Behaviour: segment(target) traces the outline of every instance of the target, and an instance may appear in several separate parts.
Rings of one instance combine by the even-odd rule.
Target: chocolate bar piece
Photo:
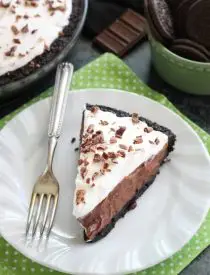
[[[146,36],[145,26],[146,24],[145,18],[139,14],[130,9],[129,8],[126,12],[121,15],[119,19],[118,19],[111,25],[107,28],[94,39],[93,43],[101,48],[102,50],[112,52],[120,57],[124,55],[140,41],[143,41]]]

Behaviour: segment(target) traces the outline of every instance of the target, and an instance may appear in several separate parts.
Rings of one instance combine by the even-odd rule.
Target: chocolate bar
[[[112,52],[120,57],[124,56],[125,54],[139,42],[144,40],[146,36],[145,26],[146,24],[145,18],[139,14],[130,9],[129,8],[126,12],[121,15],[119,19],[118,19],[101,33],[95,37],[93,43],[102,49],[102,50]]]

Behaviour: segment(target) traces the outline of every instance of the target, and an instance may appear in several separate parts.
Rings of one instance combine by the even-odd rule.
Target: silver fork
[[[51,105],[50,118],[48,132],[48,153],[47,164],[46,168],[44,172],[38,179],[34,186],[33,190],[29,209],[27,222],[26,229],[26,236],[28,235],[31,225],[32,227],[32,237],[36,234],[37,228],[41,221],[42,218],[41,230],[40,228],[40,237],[42,237],[48,222],[48,225],[46,235],[48,237],[52,228],[54,220],[58,202],[59,194],[59,184],[55,177],[53,173],[52,166],[54,154],[57,143],[60,136],[66,106],[68,91],[72,78],[74,69],[72,64],[68,63],[63,63],[58,66],[56,74],[55,86]],[[41,217],[41,213],[43,213],[43,217]]]

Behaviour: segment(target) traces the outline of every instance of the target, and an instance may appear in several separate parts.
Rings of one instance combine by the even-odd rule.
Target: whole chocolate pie
[[[76,179],[76,187],[74,199],[74,208],[73,213],[81,225],[84,230],[84,234],[86,242],[93,242],[98,240],[107,235],[114,226],[117,220],[133,207],[137,198],[142,195],[153,182],[162,164],[174,147],[176,137],[170,130],[139,116],[135,113],[131,115],[125,112],[102,106],[95,106],[87,105],[83,113],[83,118],[81,132],[80,157],[78,164],[78,173]]]
[[[70,41],[81,17],[81,6],[82,0],[0,0],[0,87],[7,84],[25,77],[38,70],[46,64],[51,61],[61,52]]]

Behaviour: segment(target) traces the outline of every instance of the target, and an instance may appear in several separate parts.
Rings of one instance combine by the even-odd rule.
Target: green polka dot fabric
[[[148,97],[161,103],[180,115],[185,120],[190,124],[199,135],[210,152],[210,136],[204,131],[184,116],[162,95],[152,90],[148,87],[118,58],[111,54],[105,54],[75,73],[73,81],[73,89],[92,88],[115,88],[137,93]],[[183,249],[167,260],[147,270],[135,273],[139,275],[173,275],[178,274],[210,244],[209,231],[210,233],[210,211],[209,214],[198,232]],[[9,275],[13,275],[34,274],[39,275],[43,274],[48,275],[59,275],[59,273],[39,265],[26,258],[14,249],[4,240],[0,237],[0,274]],[[52,94],[52,89],[50,89],[34,99],[29,103],[6,117],[2,120],[0,120],[0,128],[4,126],[7,122],[19,112],[29,105]]]

